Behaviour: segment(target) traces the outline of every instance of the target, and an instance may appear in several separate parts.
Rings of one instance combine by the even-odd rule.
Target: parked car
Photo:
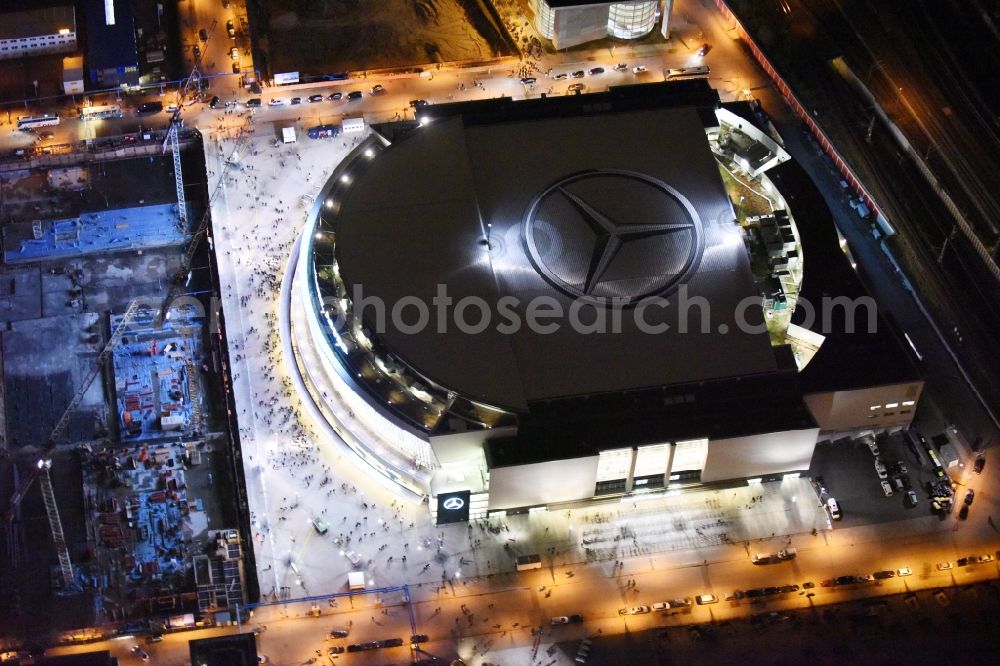
[[[568,86],[568,92],[574,92],[572,93],[581,92],[586,88],[585,84],[581,83],[575,83]]]
[[[144,662],[149,662],[150,658],[149,654],[138,645],[134,645],[131,651],[139,658]]]
[[[285,104],[284,100],[278,98],[274,98],[270,100],[269,99],[268,105],[273,107],[282,106]]]
[[[627,63],[619,63],[615,65],[613,69],[616,71],[621,71],[619,72],[627,71],[628,67]]]
[[[308,102],[313,103],[320,102],[324,100],[324,96],[321,94],[315,94],[308,97]]]
[[[919,502],[919,499],[915,491],[910,490],[906,493],[905,498],[906,503],[911,507],[917,506]]]
[[[555,80],[564,80],[568,78],[569,74],[564,72],[563,73],[559,73],[551,77]]]
[[[353,101],[362,99],[363,95],[361,91],[352,91],[347,94],[347,99]]]
[[[653,611],[662,611],[670,609],[670,604],[667,602],[656,602],[650,605]]]
[[[227,33],[230,39],[236,39],[236,34],[233,20],[228,20],[226,26]]]
[[[719,599],[716,595],[712,594],[703,594],[696,597],[696,602],[700,605],[707,605],[717,603]]]
[[[551,622],[552,625],[565,625],[569,624],[569,616],[555,616],[557,617],[552,617]]]
[[[878,457],[876,457],[874,462],[874,466],[877,473],[879,479],[884,480],[888,478],[888,470]]]
[[[195,59],[197,59],[201,57],[202,53],[200,46],[196,43],[193,47],[193,55]]]
[[[334,92],[329,95],[327,99],[330,101],[337,101],[341,100],[343,96],[341,92]]]
[[[239,60],[240,56],[240,52],[238,47],[232,47],[229,52],[230,56],[232,60]]]
[[[941,563],[937,563],[936,567],[938,571],[950,570],[954,568],[954,565],[950,562],[945,562]]]
[[[233,62],[232,65],[232,73],[235,74],[240,74],[241,72],[241,68],[239,62]]]
[[[886,497],[890,497],[894,494],[891,486],[887,480],[881,480],[881,486]]]
[[[325,534],[328,530],[329,526],[327,522],[321,518],[315,516],[312,520],[312,524],[317,533],[321,535]]]
[[[968,506],[972,505],[974,500],[975,494],[974,490],[970,488],[967,492],[964,499],[964,504]]]
[[[896,572],[892,570],[883,570],[881,571],[876,571],[873,575],[876,580],[882,580],[892,578],[896,576]]]
[[[602,67],[594,67],[589,70],[589,75],[594,76],[599,75],[605,73],[605,69]]]
[[[840,520],[842,516],[840,508],[835,498],[831,497],[827,499],[826,504],[831,516],[831,520]]]
[[[429,641],[428,635],[424,634],[416,634],[411,636],[410,640],[411,644],[417,644],[424,643]]]
[[[638,606],[619,609],[619,615],[633,615],[646,614],[650,612],[650,607],[645,605]]]
[[[203,28],[199,30],[199,37],[201,41],[206,42],[208,41],[208,36],[207,31]]]
[[[632,71],[633,74],[637,74],[644,73],[648,71],[647,67],[642,65],[640,65],[633,68]]]
[[[874,438],[869,436],[865,440],[867,445],[871,452],[873,456],[879,456],[880,452],[879,448]]]
[[[984,468],[986,460],[984,455],[980,454],[976,459],[974,465],[973,472],[977,474],[981,474]]]
[[[989,554],[983,554],[985,555],[980,555],[976,557],[976,562],[981,564],[984,563],[988,563],[993,561],[993,556]]]
[[[682,598],[680,599],[674,599],[669,601],[670,607],[671,609],[684,608],[689,607],[693,604],[690,598]]]
[[[376,84],[376,85],[370,88],[370,94],[375,95],[383,93],[385,91],[384,87],[380,84]]]
[[[339,654],[344,654],[346,650],[344,646],[332,646],[328,648],[328,654],[332,655]]]
[[[586,75],[584,70],[577,70],[579,71],[575,71],[571,74],[572,78],[582,78]]]
[[[294,97],[290,99],[290,104],[292,105],[296,105],[301,104],[301,97]]]
[[[218,106],[219,102],[219,98],[217,95],[212,97],[211,101],[209,103],[209,107],[210,109],[214,109]]]
[[[711,45],[705,43],[698,49],[697,54],[700,58],[704,56],[712,49]]]
[[[896,461],[892,466],[893,473],[898,474],[908,474],[908,469],[904,461]]]
[[[428,105],[428,101],[423,99],[415,99],[409,101],[409,106],[415,109],[423,107]]]
[[[520,82],[525,85],[528,85],[536,83],[536,77],[524,77],[520,79]]]
[[[900,577],[912,575],[912,570],[908,567],[904,567],[897,570],[896,573]]]

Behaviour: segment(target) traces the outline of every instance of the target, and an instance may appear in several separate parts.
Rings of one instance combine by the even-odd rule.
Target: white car
[[[236,47],[232,47],[230,51],[230,56],[233,61],[239,60],[240,56],[240,53],[238,48]]]
[[[370,94],[375,95],[383,93],[385,91],[384,87],[380,84],[376,84],[376,85],[370,88]]]
[[[640,65],[633,68],[632,71],[633,74],[638,74],[643,73],[648,71],[646,66],[645,66]]]
[[[719,599],[716,595],[712,594],[703,594],[696,597],[697,604],[702,605],[707,605],[717,603]]]
[[[832,520],[840,520],[842,516],[840,511],[839,506],[835,498],[831,497],[827,499],[826,505],[830,513]]]
[[[890,497],[894,494],[891,485],[886,480],[882,480],[881,484],[883,491],[886,497]]]
[[[269,100],[268,105],[273,107],[282,106],[285,104],[284,100],[275,98],[276,99],[273,99]]]
[[[937,570],[941,571],[950,570],[954,568],[953,563],[949,562],[943,562],[936,565]]]
[[[633,615],[646,614],[650,612],[650,607],[643,605],[627,608],[623,608],[618,611],[619,615]]]
[[[904,576],[908,576],[912,574],[912,570],[908,567],[904,567],[897,570],[897,575],[901,577]]]
[[[650,605],[653,611],[658,611],[669,610],[670,606],[669,602],[656,602]]]

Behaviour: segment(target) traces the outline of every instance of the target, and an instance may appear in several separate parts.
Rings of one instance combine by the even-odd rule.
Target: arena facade
[[[321,192],[297,248],[289,329],[306,398],[339,444],[358,462],[415,497],[426,498],[439,521],[716,485],[766,481],[807,472],[817,440],[842,434],[904,427],[911,421],[923,384],[904,344],[867,298],[820,194],[767,130],[766,120],[751,104],[723,104],[704,80],[611,88],[607,93],[518,101],[504,98],[421,108],[415,122],[379,126],[336,170]],[[749,215],[740,192],[757,193],[770,210]],[[830,295],[842,298],[841,307],[825,307]]]

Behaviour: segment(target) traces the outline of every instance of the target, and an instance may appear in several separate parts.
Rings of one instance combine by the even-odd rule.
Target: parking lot
[[[886,496],[875,468],[875,459],[864,438],[820,442],[815,449],[810,474],[814,480],[821,476],[828,493],[821,498],[835,497],[842,513],[842,520],[838,522],[838,526],[854,526],[926,517],[931,513],[925,483],[935,477],[929,465],[922,465],[905,443],[902,432],[886,436],[880,435],[876,441],[880,458],[889,470],[887,481],[894,487],[892,497]],[[893,483],[892,466],[897,461],[902,462],[907,470],[905,476],[911,488],[916,491],[919,502],[916,507],[909,506],[904,499],[905,490],[897,490]]]

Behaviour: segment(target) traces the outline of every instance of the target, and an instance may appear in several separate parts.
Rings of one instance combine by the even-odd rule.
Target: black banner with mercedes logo
[[[455,492],[438,494],[437,499],[437,525],[459,522],[467,522],[469,519],[469,503],[471,492],[467,490]]]

